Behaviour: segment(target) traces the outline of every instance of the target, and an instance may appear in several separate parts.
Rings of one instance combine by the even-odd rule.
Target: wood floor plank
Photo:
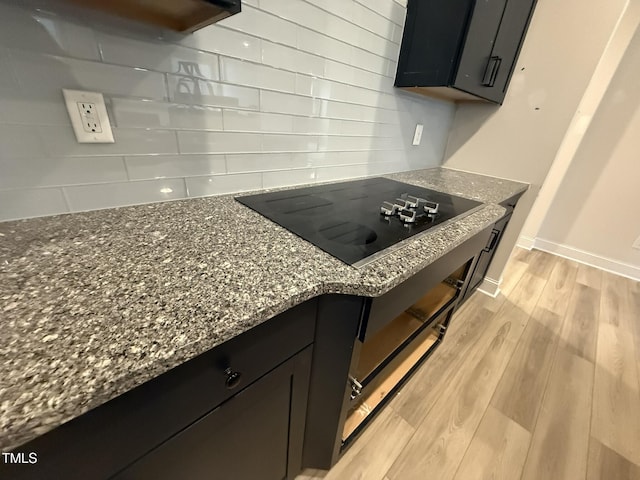
[[[586,286],[596,289],[600,289],[602,281],[602,270],[583,264],[579,264],[577,273],[576,282]]]
[[[559,257],[555,257],[554,267],[548,279],[547,283],[538,303],[537,306],[546,309],[559,315],[565,315],[568,304],[567,300],[570,296],[574,286],[579,264]]]
[[[467,359],[467,367],[458,371],[449,379],[449,383],[440,391],[440,397],[416,430],[416,432],[392,466],[387,475],[392,480],[423,480],[426,476],[440,480],[448,480],[452,479],[469,445],[489,403],[492,394],[505,368],[517,340],[511,339],[512,330],[518,327],[509,320],[504,320],[499,324],[491,327],[491,331],[486,332],[486,336],[490,341],[488,346],[477,349],[471,357]]]
[[[591,438],[590,442],[589,451],[587,480],[640,480],[640,466],[634,464],[630,462],[625,458],[600,443],[597,439]]]
[[[555,266],[557,257],[548,253],[533,249],[526,261],[529,266],[527,271],[542,278],[547,279],[550,277],[551,273]]]
[[[597,359],[593,395],[593,409],[591,435],[606,446],[640,466],[640,395],[634,347],[631,336],[621,328],[602,322],[599,327],[597,349]]]
[[[530,442],[531,436],[529,432],[491,406],[487,410],[477,430],[458,470],[454,478],[456,480],[508,480],[519,479],[523,468]]]
[[[514,261],[508,264],[503,275],[503,280],[500,286],[501,293],[504,297],[508,297],[519,282],[526,271],[528,267],[527,263],[520,261]]]
[[[382,480],[390,467],[414,433],[414,429],[396,413],[391,408],[385,408],[358,440],[326,475],[323,480],[365,479],[370,480]]]
[[[561,327],[562,319],[558,314],[537,307],[526,327],[513,355],[498,385],[491,401],[492,405],[507,417],[516,422],[528,431],[533,432],[536,421],[553,361],[558,340],[558,333]]]
[[[419,369],[390,403],[391,407],[411,425],[417,427],[438,400],[444,387],[449,383],[452,375],[464,368],[473,352],[486,343],[482,340],[492,323],[493,312],[480,308],[470,312],[465,318],[452,319],[452,323],[461,322],[462,328],[447,334],[444,341],[426,362],[424,367]]]
[[[595,361],[596,342],[598,325],[598,318],[600,306],[600,291],[593,288],[580,284],[576,284],[570,298],[561,333],[560,345],[571,352],[593,362]]]
[[[589,431],[594,365],[583,358],[559,347],[554,358],[554,362],[538,419],[533,434],[530,448],[521,480],[560,479],[584,479],[586,475],[589,437]]]
[[[547,279],[538,276],[526,271],[521,278],[516,287],[506,298],[506,302],[501,308],[501,310],[509,309],[514,307],[521,310],[529,316],[533,311],[547,283]]]
[[[623,277],[607,272],[602,272],[602,279],[600,317],[601,322],[632,331],[632,320],[629,316],[627,298],[633,294],[631,285]]]
[[[529,250],[516,246],[513,251],[510,257],[509,262],[510,263],[516,261],[524,261],[527,257],[531,250]]]

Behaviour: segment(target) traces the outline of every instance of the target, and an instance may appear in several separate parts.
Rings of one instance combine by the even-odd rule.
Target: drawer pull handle
[[[230,390],[236,388],[239,384],[241,380],[241,373],[234,371],[230,368],[226,368],[224,372],[227,377],[225,381],[226,388]]]

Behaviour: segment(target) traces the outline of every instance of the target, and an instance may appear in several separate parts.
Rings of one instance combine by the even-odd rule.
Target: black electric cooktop
[[[255,195],[235,197],[238,201],[346,263],[357,266],[367,263],[370,257],[410,237],[461,215],[468,214],[482,204],[479,202],[384,178],[377,177],[360,180],[314,186]]]

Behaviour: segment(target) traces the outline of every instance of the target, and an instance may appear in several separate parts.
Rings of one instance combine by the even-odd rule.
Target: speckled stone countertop
[[[528,188],[525,184],[440,168],[391,175],[387,177],[482,201],[488,205],[465,218],[416,236],[402,248],[403,255],[387,255],[361,268],[350,267],[235,201],[232,196],[212,197],[0,223],[0,429],[0,447],[7,449],[21,444],[198,355],[305,300],[328,292],[369,296],[381,295],[503,216],[505,210],[496,204]]]

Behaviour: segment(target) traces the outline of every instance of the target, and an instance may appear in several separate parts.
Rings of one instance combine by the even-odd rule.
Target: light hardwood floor
[[[331,471],[306,470],[296,480],[426,480],[640,480],[640,283],[539,251],[528,251],[517,248],[507,266],[500,295],[495,299],[476,292],[454,317],[445,340]]]

